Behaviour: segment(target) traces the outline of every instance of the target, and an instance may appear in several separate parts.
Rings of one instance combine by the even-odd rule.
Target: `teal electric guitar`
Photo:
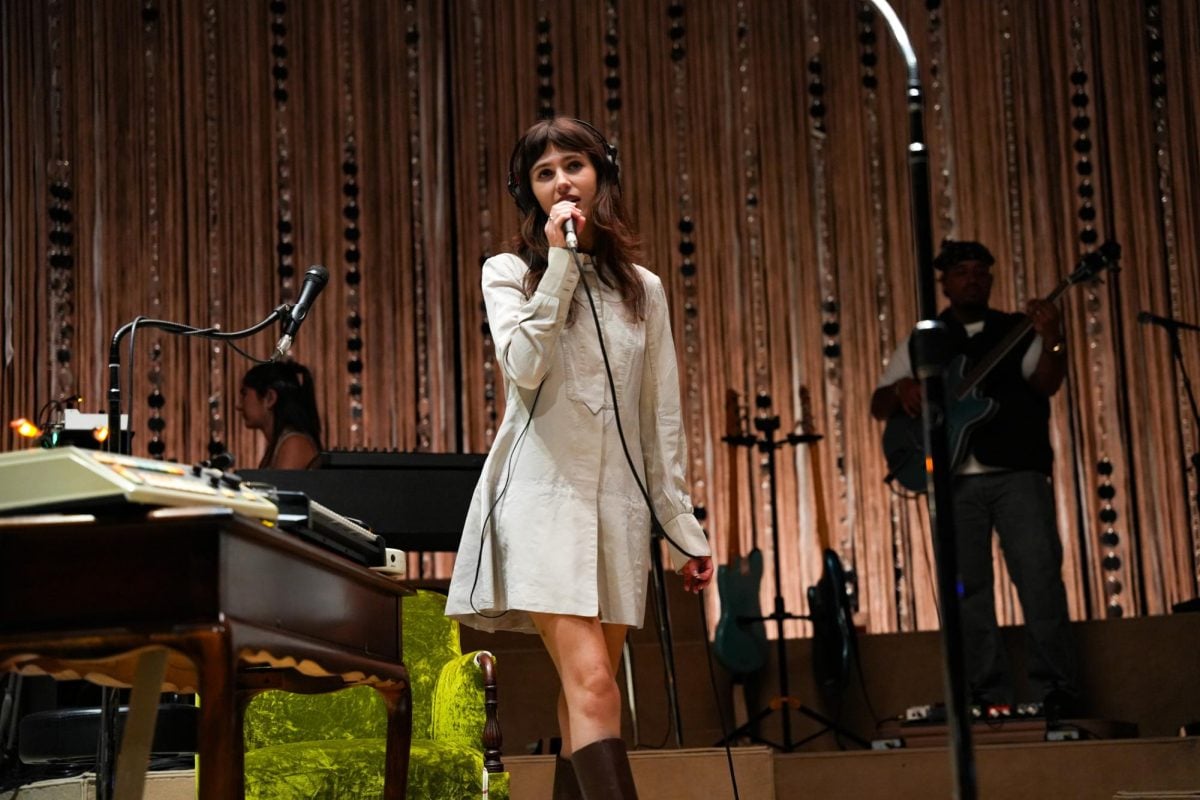
[[[718,566],[717,583],[721,606],[713,647],[716,657],[732,674],[745,675],[757,672],[766,664],[769,650],[759,599],[763,568],[763,556],[754,537],[751,550],[744,556],[739,555],[738,469],[736,457],[731,457],[729,464],[729,523],[726,527],[728,538],[726,563]],[[737,392],[729,388],[726,398],[726,420],[727,438],[743,437]]]
[[[944,376],[945,391],[947,400],[946,433],[951,470],[957,468],[968,455],[970,434],[997,413],[998,403],[980,393],[979,385],[996,366],[1031,330],[1033,323],[1027,318],[1016,326],[969,371],[966,357],[960,355],[951,361]],[[927,479],[923,424],[921,417],[912,417],[901,411],[887,421],[883,435],[882,444],[889,471],[886,480],[896,479],[905,488],[914,492],[925,492]],[[1104,243],[1098,250],[1085,256],[1073,272],[1056,287],[1046,299],[1054,303],[1070,285],[1096,278],[1105,269],[1114,268],[1120,256],[1120,246],[1110,241]]]

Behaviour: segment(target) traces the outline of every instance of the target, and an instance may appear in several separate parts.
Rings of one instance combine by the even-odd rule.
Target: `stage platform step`
[[[695,797],[707,800],[733,796],[730,786],[728,763],[725,750],[714,748],[683,748],[685,749],[641,750],[630,753],[630,761],[640,800]],[[775,800],[774,752],[765,746],[731,748],[741,800]],[[504,763],[510,774],[511,797],[515,800],[549,798],[552,794],[554,756],[505,756]]]
[[[988,800],[1041,800],[1048,798],[1087,800],[1200,798],[1200,738],[1165,738],[992,744],[977,743],[975,751],[979,796]],[[913,747],[882,751],[867,750],[780,754],[762,746],[732,748],[740,796],[744,800],[782,800],[786,798],[928,800],[953,797],[950,753],[945,747]],[[725,754],[721,748],[634,751],[630,760],[641,800],[671,800],[692,796],[723,800],[733,797]],[[504,761],[510,772],[514,799],[549,797],[552,789],[553,756],[507,756]]]
[[[1001,744],[978,744],[975,750],[979,796],[988,800],[1036,800],[1066,798],[1073,800],[1200,800],[1200,738],[1165,738]],[[945,747],[913,747],[883,751],[856,751],[780,754],[759,745],[731,749],[742,800],[783,800],[787,798],[922,800],[953,797],[950,755]],[[675,800],[686,797],[725,800],[733,797],[725,751],[717,748],[635,751],[630,757],[641,800]],[[554,757],[544,756],[505,756],[514,800],[538,800],[551,795]],[[96,795],[93,774],[77,778],[51,781],[19,789],[18,800],[93,800]],[[189,800],[195,796],[194,776],[191,770],[150,772],[144,800]],[[11,793],[0,793],[0,800],[11,800]]]

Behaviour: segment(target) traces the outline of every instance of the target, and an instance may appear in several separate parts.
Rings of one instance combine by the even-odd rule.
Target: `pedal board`
[[[1075,741],[1093,739],[1133,738],[1137,736],[1137,725],[1120,721],[1093,719],[1071,719],[1049,724],[1044,717],[1010,715],[1006,716],[983,716],[990,711],[984,710],[978,715],[973,715],[971,723],[972,738],[979,744],[998,744]],[[946,746],[950,740],[951,730],[945,718],[945,708],[941,703],[909,707],[903,716],[881,722],[871,743],[872,749],[880,750],[901,748]],[[941,719],[931,719],[940,715]]]

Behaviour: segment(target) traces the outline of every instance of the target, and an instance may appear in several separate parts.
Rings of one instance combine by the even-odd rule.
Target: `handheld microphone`
[[[572,250],[578,250],[578,241],[575,229],[573,218],[568,218],[564,224],[564,230],[567,247]]]
[[[1140,311],[1137,316],[1138,323],[1156,325],[1172,331],[1179,330],[1183,330],[1200,331],[1200,325],[1197,325],[1169,317],[1159,316],[1147,311]]]
[[[278,361],[285,357],[290,349],[295,336],[315,300],[328,282],[329,274],[327,269],[320,265],[314,265],[306,272],[304,282],[298,299],[284,325],[284,331],[275,348],[271,360]]]

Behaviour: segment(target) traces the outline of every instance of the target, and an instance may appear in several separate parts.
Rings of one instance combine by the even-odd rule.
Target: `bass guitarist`
[[[993,587],[992,535],[995,530],[1024,612],[1028,648],[1029,687],[1032,695],[1021,702],[1041,702],[1049,719],[1079,713],[1075,650],[1071,641],[1065,587],[1061,576],[1062,546],[1057,532],[1051,478],[1053,454],[1049,435],[1050,397],[1060,389],[1066,373],[1065,343],[1060,314],[1054,303],[1035,299],[1028,304],[1026,314],[1001,312],[989,307],[994,257],[984,245],[970,241],[946,241],[934,262],[949,306],[939,317],[948,327],[953,348],[972,365],[989,357],[1009,332],[1028,321],[1033,328],[997,362],[978,387],[991,412],[970,432],[955,467],[952,496],[960,576],[963,585],[962,618],[971,699],[991,716],[1006,716],[1016,697],[997,625]],[[871,401],[871,414],[882,421],[900,415],[921,416],[921,388],[912,371],[908,338],[893,353]]]

